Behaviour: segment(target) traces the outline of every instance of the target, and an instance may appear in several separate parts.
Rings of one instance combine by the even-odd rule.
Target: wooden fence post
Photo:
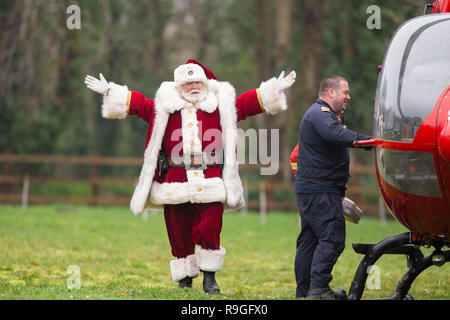
[[[267,206],[267,202],[266,185],[264,181],[261,181],[259,184],[259,190],[260,210],[260,224],[263,225],[266,223]]]
[[[2,163],[2,175],[3,177],[7,177],[12,171],[12,163],[7,160],[4,160]],[[2,183],[0,183],[0,193],[6,194],[11,192],[13,188],[12,183],[10,182],[5,181]]]
[[[99,159],[98,152],[94,152],[93,156],[92,157],[92,161],[90,173],[91,194],[91,204],[95,206],[96,205],[98,204],[99,190],[99,165],[97,160]]]
[[[29,174],[27,173],[24,174],[23,182],[22,197],[22,201],[21,205],[23,210],[26,210],[28,204],[29,190]]]
[[[274,196],[275,194],[273,186],[275,181],[274,180],[275,175],[270,175],[269,174],[268,179],[269,186],[266,185],[266,182],[264,185],[266,193],[267,201],[267,211],[273,210],[272,205],[275,201]]]
[[[244,198],[245,204],[243,208],[241,208],[241,214],[244,218],[245,217],[247,216],[248,208],[248,182],[246,178],[244,178],[243,181],[244,194]]]

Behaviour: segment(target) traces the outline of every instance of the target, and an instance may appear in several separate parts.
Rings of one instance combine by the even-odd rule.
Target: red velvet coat
[[[163,82],[157,92],[154,99],[147,99],[143,94],[136,91],[129,91],[127,87],[109,83],[110,91],[104,98],[102,108],[102,115],[106,118],[122,119],[129,115],[136,115],[149,123],[143,166],[130,205],[131,212],[136,215],[142,213],[147,205],[159,207],[165,204],[223,202],[226,209],[237,209],[244,206],[243,188],[238,172],[237,153],[237,122],[251,116],[264,112],[274,114],[287,108],[285,94],[278,90],[276,77],[261,83],[260,88],[246,92],[237,97],[234,88],[227,82],[207,81],[208,94],[205,100],[194,104],[187,101],[181,96],[179,89],[174,82]],[[179,155],[223,150],[223,170],[218,167],[209,167],[204,170],[177,168],[171,168],[163,175],[159,175],[157,163],[158,155],[162,148],[167,155]]]
[[[222,141],[215,136],[210,139],[204,139],[205,133],[212,129],[221,130],[219,110],[217,108],[211,113],[201,110],[196,111],[197,120],[201,125],[201,130],[199,130],[199,138],[202,144],[202,151],[222,151]],[[152,131],[155,112],[155,100],[146,98],[143,94],[137,91],[131,91],[131,95],[129,105],[129,115],[135,115],[147,122],[149,125],[145,147],[147,147]],[[240,97],[235,97],[235,103],[237,114],[237,121],[243,120],[250,116],[258,114],[263,112],[261,103],[258,97],[257,89],[242,93]],[[183,137],[180,135],[175,139],[171,139],[173,132],[182,128],[181,111],[175,111],[169,117],[163,140],[162,147],[166,155],[183,154],[182,149],[178,148],[178,152],[174,152],[174,148],[182,142]],[[154,180],[160,183],[183,182],[187,182],[186,170],[183,168],[169,168],[168,172],[164,175],[160,177],[155,170]],[[209,167],[203,171],[205,178],[221,177],[221,169],[217,167]]]

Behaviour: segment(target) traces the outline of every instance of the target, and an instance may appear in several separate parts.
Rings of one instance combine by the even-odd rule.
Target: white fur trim
[[[172,277],[172,280],[176,282],[181,280],[185,278],[187,275],[186,276],[185,263],[185,259],[183,258],[178,258],[180,259],[171,260],[170,263],[170,269]]]
[[[199,269],[196,256],[193,254],[188,256],[184,259],[186,260],[185,262],[186,272],[187,276],[194,278],[200,275],[200,269]]]
[[[224,158],[223,181],[227,195],[226,202],[227,210],[229,209],[236,210],[242,208],[245,204],[243,193],[243,189],[238,170],[238,166],[236,150],[238,136],[237,131],[237,117],[235,105],[235,98],[236,94],[234,89],[228,82],[221,82],[219,85],[218,98],[219,102],[220,122],[222,130],[222,144],[224,147]]]
[[[128,90],[127,86],[123,86],[110,82],[109,85],[109,90],[108,95],[103,95],[102,112],[102,117],[110,119],[121,119],[125,118],[128,114],[129,107],[125,104],[127,103]]]
[[[226,252],[225,248],[222,247],[218,250],[207,249],[203,249],[199,244],[196,249],[196,253],[197,263],[201,271],[216,272],[222,269],[223,265],[224,259]]]
[[[181,258],[175,259],[170,261],[170,268],[173,281],[177,282],[187,277],[188,276],[194,278],[200,275],[200,270],[197,264],[197,260],[195,255],[190,255],[185,258]]]
[[[210,79],[207,81],[207,85],[208,89],[214,93],[218,93],[217,92],[219,88],[219,83],[218,81],[213,79]]]
[[[206,82],[207,78],[205,73],[202,67],[196,64],[188,63],[190,64],[185,64],[181,65],[174,70],[174,80],[177,86],[179,86],[185,83],[190,82]]]
[[[189,103],[183,99],[180,94],[179,89],[176,87],[174,82],[163,82],[157,92],[157,95],[159,95],[159,103],[160,103],[159,107],[163,110],[168,113],[172,113],[181,109]]]
[[[174,204],[178,204],[187,202],[196,203],[225,202],[226,196],[225,187],[221,178],[211,178],[207,179],[203,178],[199,178],[183,183],[159,183],[154,181],[151,188],[150,201],[153,205]]]
[[[204,101],[203,100],[195,104],[195,106],[196,108],[206,112],[211,113],[216,110],[218,103],[216,95],[214,92],[207,89],[208,90],[208,94]]]
[[[263,109],[268,113],[273,115],[279,112],[287,109],[286,97],[284,93],[279,91],[277,84],[277,78],[273,78],[261,83],[260,88],[261,97],[263,105]]]
[[[202,128],[199,128],[199,124],[197,120],[197,115],[195,109],[190,108],[190,109],[181,109],[182,131],[183,154],[200,153],[202,152],[202,143],[199,137],[199,129],[202,130]],[[200,132],[202,137],[204,132]]]
[[[138,183],[133,194],[130,204],[130,210],[135,215],[139,215],[144,211],[148,196],[149,196],[154,174],[157,164],[157,159],[164,135],[168,120],[170,114],[157,107],[161,104],[159,90],[157,91],[155,101],[155,115],[151,137],[144,154],[144,163],[139,178]]]

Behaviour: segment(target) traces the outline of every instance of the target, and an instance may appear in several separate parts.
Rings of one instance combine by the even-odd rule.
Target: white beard
[[[181,89],[181,97],[188,102],[195,104],[199,102],[203,101],[207,98],[208,94],[208,89],[205,88],[205,89],[198,91],[200,90],[192,90],[188,93],[184,92],[185,91]],[[194,94],[193,92],[198,92]]]

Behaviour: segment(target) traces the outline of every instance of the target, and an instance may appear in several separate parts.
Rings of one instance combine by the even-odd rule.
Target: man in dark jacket
[[[350,92],[348,83],[345,78],[338,76],[327,76],[321,83],[319,91],[319,99],[308,109],[303,118],[299,128],[297,170],[295,188],[298,208],[301,213],[301,232],[297,240],[297,246],[295,262],[295,271],[297,284],[296,297],[306,297],[316,299],[336,299],[340,295],[330,289],[329,284],[332,278],[331,274],[333,267],[345,246],[345,222],[342,203],[349,174],[349,153],[348,148],[356,141],[371,139],[371,137],[344,128],[338,118],[343,113],[350,98]]]

